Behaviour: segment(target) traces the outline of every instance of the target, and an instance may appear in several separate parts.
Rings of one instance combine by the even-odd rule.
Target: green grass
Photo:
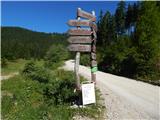
[[[104,108],[99,102],[100,98],[100,93],[97,89],[96,92],[97,104],[87,105],[87,108],[70,108],[69,104],[56,105],[49,103],[49,102],[44,95],[44,91],[43,91],[46,85],[40,82],[24,76],[20,74],[8,79],[8,80],[1,81],[2,85],[1,89],[2,97],[1,111],[2,119],[5,120],[71,120],[74,116],[78,115],[79,116],[86,116],[94,119],[98,119],[98,120],[103,116],[103,112]],[[3,68],[3,73],[7,74],[22,70],[20,69],[23,69],[25,63],[29,61],[30,60],[18,60],[14,62],[10,62],[8,65],[8,68]],[[65,71],[60,69],[58,70],[54,70],[52,71],[55,77],[54,79],[59,80],[57,79],[63,80],[67,80],[74,79],[74,73],[70,71]],[[35,61],[38,66],[43,66],[44,61]],[[80,77],[82,82],[86,81],[84,77]],[[13,68],[16,67],[18,68]]]
[[[10,61],[7,62],[7,66],[1,68],[1,75],[8,75],[13,73],[18,72],[23,69],[24,65],[29,61],[31,60],[19,59],[18,60]],[[36,61],[37,64],[42,65],[44,61],[42,60],[38,61]]]
[[[72,109],[67,105],[60,105],[56,106],[52,105],[48,105],[47,103],[44,99],[42,92],[43,84],[39,83],[38,81],[34,81],[28,78],[18,75],[14,77],[4,81],[2,81],[2,112],[1,110],[2,118],[4,120],[37,120],[41,119],[48,120],[70,120],[76,115],[91,117],[91,118],[98,119],[102,116],[102,110],[105,108],[99,104],[95,104],[89,105],[85,108],[80,108]],[[98,93],[99,95],[99,92],[95,92]]]
[[[13,61],[9,61],[8,60],[7,65],[8,66],[2,67],[1,72],[2,75],[8,75],[12,73],[19,72],[19,70],[21,70],[24,66],[27,61],[28,60],[20,59],[18,60]]]

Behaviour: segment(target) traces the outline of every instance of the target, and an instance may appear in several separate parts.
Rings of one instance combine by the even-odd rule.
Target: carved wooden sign
[[[97,25],[91,21],[89,20],[70,20],[66,23],[70,26],[78,26],[76,27],[81,26],[85,26],[90,27],[96,31],[97,31]]]
[[[91,52],[91,45],[87,45],[75,44],[70,44],[68,47],[69,50],[72,51],[86,52]]]
[[[85,36],[89,36],[93,33],[92,32],[90,29],[86,29],[82,28],[84,29],[81,28],[79,29],[69,29],[68,32],[69,35],[75,35],[82,36],[80,35]]]
[[[68,42],[71,43],[91,43],[92,41],[91,36],[71,36],[68,38]]]
[[[96,21],[96,17],[91,14],[80,9],[78,9],[77,13],[78,17],[80,17],[88,19],[94,22]]]

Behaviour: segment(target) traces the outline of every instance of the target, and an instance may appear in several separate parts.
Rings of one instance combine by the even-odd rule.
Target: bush
[[[62,65],[63,61],[65,60],[69,57],[69,53],[66,48],[62,45],[55,45],[51,46],[51,47],[46,54],[45,58],[46,62],[46,67],[51,68],[56,68]]]
[[[63,70],[58,70],[56,71],[55,72],[55,78],[51,80],[48,84],[46,88],[45,95],[48,97],[46,98],[50,98],[50,103],[53,103],[57,105],[62,104],[74,102],[77,97],[77,93],[74,93],[75,85],[74,74],[72,72],[68,72]]]
[[[28,63],[27,63],[24,68],[22,72],[23,74],[33,79],[34,80],[38,81],[42,83],[48,83],[49,79],[50,79],[51,75],[49,70],[43,67],[38,66],[32,61]]]
[[[90,55],[88,54],[82,54],[80,57],[80,63],[81,65],[90,66],[90,60],[91,62],[90,58]]]
[[[25,65],[23,72],[22,70],[23,75],[24,75],[32,79],[33,80],[37,81],[44,84],[43,89],[43,94],[48,102],[48,103],[57,105],[62,104],[70,103],[76,99],[76,96],[77,94],[73,92],[75,87],[74,74],[71,72],[67,72],[63,70],[52,71],[46,68],[38,66],[31,61]]]

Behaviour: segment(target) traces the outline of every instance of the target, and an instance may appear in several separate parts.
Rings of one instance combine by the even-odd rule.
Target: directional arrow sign
[[[73,26],[90,26],[91,21],[89,20],[69,20],[68,23],[68,25]]]
[[[88,19],[94,22],[96,21],[96,17],[91,14],[80,9],[78,9],[77,14],[77,16]]]
[[[86,52],[91,52],[91,45],[82,45],[76,44],[72,44],[68,46],[69,51],[73,51]]]
[[[68,34],[71,35],[91,35],[92,33],[92,31],[88,29],[84,29],[80,28],[81,29],[69,29]]]
[[[70,26],[87,26],[92,27],[96,32],[97,30],[97,25],[91,21],[89,20],[69,20],[67,24]]]
[[[91,37],[89,36],[71,36],[68,38],[68,42],[71,43],[91,43],[92,41]]]

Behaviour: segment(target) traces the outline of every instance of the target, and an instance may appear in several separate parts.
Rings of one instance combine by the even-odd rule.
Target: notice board
[[[90,83],[88,84],[82,84],[82,95],[83,105],[94,103],[96,102],[95,95],[95,87],[94,83]]]

